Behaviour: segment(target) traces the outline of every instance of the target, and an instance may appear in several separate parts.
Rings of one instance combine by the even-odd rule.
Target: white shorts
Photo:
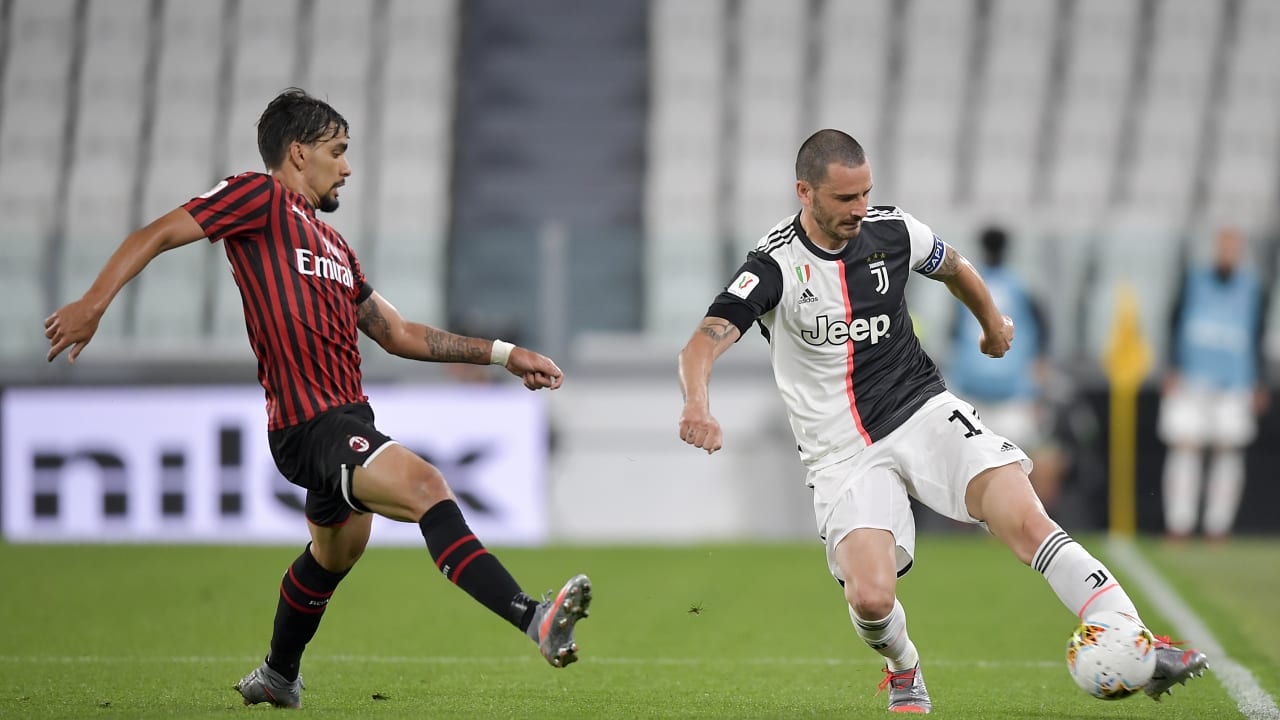
[[[1170,445],[1241,447],[1248,445],[1256,436],[1256,421],[1252,406],[1252,393],[1247,390],[1225,391],[1183,383],[1162,398],[1159,410],[1158,429],[1161,440]]]
[[[1042,430],[1037,402],[1030,398],[988,402],[980,401],[971,401],[983,422],[989,426],[999,428],[1003,436],[1025,450],[1033,451],[1043,443],[1045,434]]]
[[[940,514],[961,522],[978,523],[965,508],[965,492],[971,479],[986,469],[1019,462],[1025,472],[1031,472],[1032,463],[1021,449],[1002,436],[995,434],[977,417],[971,405],[946,391],[932,398],[894,431],[846,460],[808,472],[807,483],[814,491],[814,509],[819,535],[824,540],[829,568],[836,580],[844,581],[836,562],[835,548],[851,531],[865,527],[892,531],[897,547],[897,569],[900,576],[910,569],[914,557],[915,525],[909,497],[913,497]]]

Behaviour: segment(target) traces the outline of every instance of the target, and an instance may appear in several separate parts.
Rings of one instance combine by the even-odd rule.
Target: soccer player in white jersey
[[[970,404],[948,392],[936,366],[916,340],[905,300],[905,287],[912,271],[944,283],[978,320],[984,332],[978,342],[984,354],[1000,358],[1010,347],[1015,330],[971,264],[923,223],[897,207],[869,206],[873,175],[861,145],[848,134],[830,129],[814,133],[800,148],[796,163],[796,189],[802,210],[779,223],[761,239],[724,291],[718,295],[679,357],[679,378],[685,402],[678,429],[682,440],[711,454],[722,447],[722,429],[710,412],[709,383],[714,361],[756,323],[769,343],[772,365],[813,493],[815,516],[830,570],[843,587],[856,633],[884,659],[889,711],[927,713],[932,706],[921,671],[920,657],[906,630],[906,613],[896,598],[896,582],[913,563],[916,533],[909,497],[956,521],[982,524],[1022,561],[1041,573],[1067,608],[1078,616],[1109,609],[1139,615],[1113,574],[1047,516],[1028,479],[1030,462],[1022,450],[984,425]],[[1201,652],[1173,648],[1167,638],[1159,638],[1155,676],[1144,689],[1153,699],[1208,667]]]

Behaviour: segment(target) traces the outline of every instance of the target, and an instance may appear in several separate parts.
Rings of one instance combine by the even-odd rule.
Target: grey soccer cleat
[[[585,574],[579,574],[569,579],[553,599],[549,591],[535,610],[533,619],[526,632],[537,643],[542,654],[553,667],[563,667],[576,661],[578,648],[574,640],[574,628],[577,621],[588,616],[588,608],[592,597],[591,582]]]
[[[931,712],[931,703],[919,663],[912,668],[899,671],[890,671],[887,667],[883,669],[886,677],[881,681],[877,694],[888,687],[888,712],[926,714]]]
[[[1171,642],[1167,636],[1155,636],[1156,667],[1151,679],[1144,687],[1144,692],[1158,702],[1165,693],[1172,695],[1172,685],[1177,684],[1185,684],[1190,678],[1202,676],[1208,668],[1208,657],[1203,653],[1193,649],[1182,650],[1173,646],[1177,643]]]
[[[266,702],[278,707],[291,708],[301,708],[300,691],[305,688],[301,676],[292,682],[288,680],[264,663],[240,680],[234,688],[243,696],[245,706]]]

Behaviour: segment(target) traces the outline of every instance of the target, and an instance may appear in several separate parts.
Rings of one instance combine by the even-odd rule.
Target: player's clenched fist
[[[514,375],[521,377],[526,388],[531,390],[559,388],[563,381],[563,373],[557,365],[549,358],[538,353],[520,347],[512,348],[510,356],[506,364],[506,369]]]
[[[686,408],[679,421],[679,435],[683,441],[698,448],[704,449],[709,455],[722,448],[722,432],[718,421],[706,411],[697,411]]]
[[[1004,315],[1000,326],[992,331],[985,331],[979,341],[981,351],[988,356],[995,358],[1001,357],[1010,349],[1014,334],[1014,325],[1010,316]]]

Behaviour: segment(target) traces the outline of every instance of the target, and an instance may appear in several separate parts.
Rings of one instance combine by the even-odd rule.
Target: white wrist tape
[[[490,364],[506,367],[508,361],[511,353],[516,346],[513,344],[501,340],[495,339],[492,346]]]

